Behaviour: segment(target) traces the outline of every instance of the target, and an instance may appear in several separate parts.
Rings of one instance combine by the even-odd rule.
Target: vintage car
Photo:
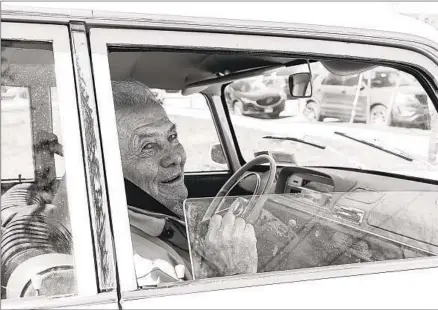
[[[85,9],[34,8],[1,4],[2,87],[28,88],[29,98],[14,98],[1,105],[1,309],[7,309],[286,308],[437,308],[436,283],[438,276],[438,125],[435,113],[438,106],[438,35],[436,30],[409,17],[375,10],[370,19],[359,6],[345,4],[327,6],[319,2],[317,10],[326,14],[316,16],[312,10],[295,12],[281,9],[281,4],[251,4],[263,13],[259,17],[242,4],[197,4],[199,11],[189,7],[185,16],[176,16],[168,4],[155,14],[111,12]],[[277,119],[243,117],[232,114],[224,95],[234,83],[291,68],[286,80],[288,97],[305,101],[314,94],[312,71],[314,64],[342,77],[368,72],[378,66],[398,70],[418,81],[430,101],[431,129],[376,127],[366,123],[311,122],[296,115]],[[254,229],[257,256],[248,272],[234,273],[218,266],[215,275],[203,272],[202,263],[210,264],[209,257],[200,250],[212,216],[232,213]],[[147,179],[173,197],[186,187],[186,197],[177,201],[185,215],[175,215],[136,184]],[[126,80],[145,89],[168,90],[197,104],[165,104],[157,108],[153,98],[121,87]],[[160,216],[147,227],[153,231],[155,223],[166,223],[157,232],[133,234],[137,225],[144,226],[153,206]],[[138,252],[138,234],[145,240],[158,239],[153,251]],[[158,181],[153,163],[162,168],[182,169]],[[171,154],[177,145],[181,155],[170,162],[153,154]],[[166,248],[175,260],[149,258]],[[127,160],[139,159],[138,169],[126,169]],[[158,116],[173,124],[169,129],[154,119]],[[148,109],[135,103],[131,98],[151,103]],[[141,175],[137,180],[128,180],[129,173]],[[233,260],[244,261],[224,251]],[[173,236],[181,237],[176,245]],[[268,20],[277,15],[277,22]]]

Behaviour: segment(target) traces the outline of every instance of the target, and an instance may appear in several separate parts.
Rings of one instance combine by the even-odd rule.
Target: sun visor
[[[368,71],[378,66],[374,65],[365,63],[351,61],[339,60],[328,60],[326,61],[321,61],[321,64],[331,73],[339,76],[343,76],[359,74],[363,72]]]

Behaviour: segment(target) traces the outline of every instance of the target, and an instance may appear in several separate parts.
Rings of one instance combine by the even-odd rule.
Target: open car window
[[[364,193],[360,191],[344,193],[339,192],[323,193],[308,189],[300,193],[254,196],[226,197],[214,214],[225,216],[228,211],[243,218],[252,211],[258,214],[254,223],[258,260],[256,273],[273,272],[319,267],[394,260],[434,256],[438,255],[438,234],[435,222],[438,218],[434,203],[436,192],[382,192]],[[185,203],[186,220],[194,275],[197,279],[214,276],[215,272],[207,273],[206,269],[220,268],[207,258],[202,241],[208,233],[211,217],[204,217],[214,198],[188,199]],[[253,199],[261,201],[260,209],[245,209]],[[422,198],[425,204],[419,205],[415,202]],[[223,248],[224,254],[229,250]]]

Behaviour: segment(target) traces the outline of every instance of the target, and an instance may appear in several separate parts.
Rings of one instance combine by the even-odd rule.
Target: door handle
[[[346,92],[347,91],[343,90],[342,89],[341,94],[346,94]]]

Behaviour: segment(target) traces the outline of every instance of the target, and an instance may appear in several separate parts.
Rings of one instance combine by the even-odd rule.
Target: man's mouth
[[[172,184],[176,183],[182,179],[182,174],[178,174],[178,175],[172,177],[165,180],[161,181],[161,183],[166,184]]]

